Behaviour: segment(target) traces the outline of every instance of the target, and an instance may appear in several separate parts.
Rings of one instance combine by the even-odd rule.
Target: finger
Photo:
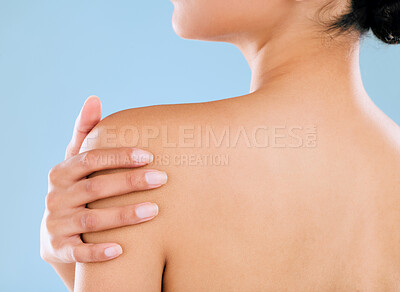
[[[83,243],[78,245],[71,248],[69,254],[69,261],[74,262],[85,263],[94,262],[98,262],[110,260],[115,258],[122,254],[122,249],[120,245],[112,243],[92,244],[85,244]]]
[[[98,124],[101,119],[102,112],[102,108],[100,99],[96,96],[90,96],[85,102],[82,108],[80,113],[77,118],[75,124],[72,138],[67,148],[65,158],[67,159],[78,154],[81,146],[85,138],[92,129]]]
[[[97,149],[82,153],[60,163],[57,167],[55,171],[53,171],[53,177],[59,177],[59,181],[62,179],[67,182],[80,180],[85,177],[97,171],[109,169],[126,168],[138,167],[143,166],[153,161],[153,155],[149,152],[135,148],[126,148]]]
[[[72,190],[72,195],[69,196],[71,205],[73,207],[87,204],[94,201],[106,198],[125,194],[137,191],[141,191],[160,187],[167,183],[167,175],[165,172],[151,169],[137,169],[135,170],[97,176],[88,179],[84,179],[75,184]]]
[[[154,218],[158,215],[158,204],[146,202],[144,203],[119,207],[115,207],[102,209],[87,209],[75,215],[65,219],[70,221],[62,226],[65,226],[64,235],[73,236],[77,234],[93,232],[106,230],[124,226],[133,225],[147,221],[148,221]]]

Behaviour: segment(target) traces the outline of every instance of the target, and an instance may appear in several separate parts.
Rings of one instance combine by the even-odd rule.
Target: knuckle
[[[83,214],[82,214],[79,219],[79,223],[80,225],[83,229],[84,230],[88,232],[94,231],[98,223],[98,218],[91,212],[87,212]]]
[[[84,152],[86,153],[82,153],[79,158],[79,162],[81,166],[85,168],[89,168],[91,164],[91,159],[93,159],[93,155],[90,154],[90,152]]]
[[[135,210],[134,210],[131,208],[121,208],[121,209],[118,214],[118,220],[119,224],[124,225],[130,224],[135,216]]]
[[[134,155],[136,148],[132,149],[128,148],[122,148],[121,151],[122,159],[128,163],[132,163],[132,161],[134,157]]]
[[[91,261],[95,261],[99,260],[99,258],[97,254],[95,249],[93,248],[88,248],[88,256]]]
[[[51,237],[49,241],[51,247],[55,252],[55,250],[59,250],[61,246],[61,242],[59,238],[55,237]]]
[[[79,161],[80,163],[84,168],[91,169],[93,168],[101,162],[101,152],[98,150],[92,150],[81,154]]]
[[[101,189],[100,180],[98,179],[93,178],[91,179],[86,179],[85,184],[85,192],[90,195],[92,196],[97,194]]]
[[[82,263],[85,262],[92,262],[96,261],[96,255],[95,251],[91,248],[87,246],[82,246],[80,247],[76,247],[72,249],[71,256],[74,262]]]
[[[51,183],[53,183],[57,181],[58,179],[58,167],[56,166],[52,168],[51,168],[48,173],[48,181]]]
[[[135,189],[136,185],[136,180],[135,176],[133,172],[128,172],[125,174],[125,178],[127,186],[131,189]]]
[[[71,257],[74,262],[82,262],[81,252],[80,254],[79,248],[76,247],[72,249],[71,253]]]
[[[45,205],[47,210],[51,212],[52,211],[56,210],[58,204],[58,200],[56,195],[52,192],[49,192],[46,197],[45,200]]]
[[[45,225],[47,230],[49,234],[53,234],[55,230],[55,225],[56,225],[53,220],[51,215],[48,215],[46,219],[45,220]]]

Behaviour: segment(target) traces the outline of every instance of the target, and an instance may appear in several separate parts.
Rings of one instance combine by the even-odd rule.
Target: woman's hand
[[[140,149],[126,148],[95,150],[79,154],[57,165],[49,173],[49,192],[46,199],[46,208],[42,224],[43,238],[43,251],[42,255],[45,260],[51,262],[92,262],[109,260],[116,257],[122,253],[121,247],[113,243],[91,244],[84,244],[81,240],[80,234],[105,230],[139,223],[153,219],[158,213],[158,206],[152,203],[145,203],[128,206],[92,210],[85,207],[88,203],[108,197],[159,187],[166,182],[165,174],[156,170],[142,169],[137,169],[124,172],[97,176],[87,179],[86,176],[100,170],[143,166],[152,161],[152,155]],[[145,180],[150,177],[154,178],[158,173],[159,182]],[[156,175],[147,175],[150,173],[156,173]]]
[[[86,204],[103,198],[120,195],[136,191],[156,188],[166,183],[166,176],[164,172],[147,169],[134,169],[152,162],[153,155],[140,149],[126,148],[94,150],[79,154],[79,150],[83,141],[92,128],[101,120],[101,104],[97,97],[90,97],[86,102],[76,122],[73,137],[66,151],[66,160],[52,168],[49,174],[49,185],[46,206],[41,226],[41,255],[43,259],[52,265],[63,279],[69,289],[73,289],[75,262],[95,262],[109,260],[119,256],[122,252],[121,247],[116,243],[86,244],[81,241],[81,233],[99,231],[139,223],[153,219],[158,213],[158,205],[151,203],[144,203],[135,205],[105,209],[92,210],[86,208]],[[85,178],[92,173],[101,170],[116,168],[133,168],[126,172],[101,175],[90,178]]]

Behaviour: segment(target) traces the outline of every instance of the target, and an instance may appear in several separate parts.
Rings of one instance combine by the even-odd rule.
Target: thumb
[[[81,146],[85,138],[92,129],[98,124],[101,119],[102,113],[102,107],[100,99],[96,96],[90,96],[85,102],[76,120],[72,138],[67,148],[66,152],[65,159],[67,159],[78,154]]]

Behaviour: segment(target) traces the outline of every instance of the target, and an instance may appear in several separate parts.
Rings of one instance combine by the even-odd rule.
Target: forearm
[[[74,263],[66,263],[68,264],[62,263],[52,263],[51,265],[63,281],[69,291],[74,291],[75,272],[75,268],[76,264]]]

